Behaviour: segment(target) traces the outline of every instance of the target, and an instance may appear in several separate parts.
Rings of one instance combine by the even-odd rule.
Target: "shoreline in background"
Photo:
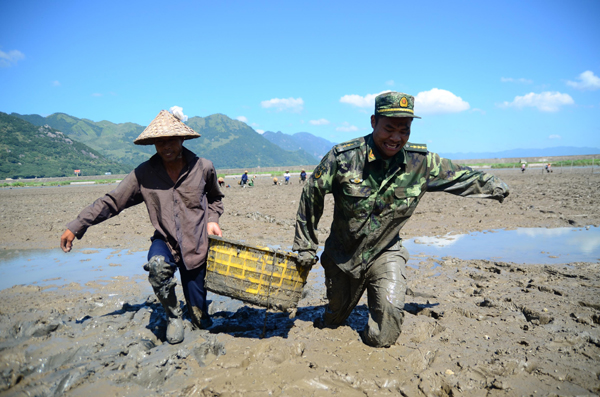
[[[521,162],[525,162],[529,167],[539,167],[549,163],[557,169],[571,167],[600,167],[600,154],[596,155],[555,156],[539,157],[529,157],[519,158],[459,160],[451,160],[457,164],[471,166],[472,168],[491,169],[511,169],[520,167]],[[0,187],[45,186],[59,185],[63,183],[93,181],[97,184],[107,184],[119,182],[128,174],[119,174],[117,175],[98,175],[43,178],[26,178],[14,179],[6,178]],[[240,175],[247,171],[250,175],[269,176],[280,176],[288,169],[292,175],[299,174],[301,169],[305,169],[310,174],[317,165],[302,165],[300,166],[266,167],[253,167],[233,169],[216,169],[218,176],[231,177]]]

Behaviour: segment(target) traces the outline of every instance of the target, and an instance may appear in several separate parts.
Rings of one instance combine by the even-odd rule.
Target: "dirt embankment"
[[[186,340],[174,346],[164,343],[165,314],[152,296],[147,296],[145,279],[116,279],[108,283],[72,284],[58,287],[18,286],[0,291],[0,395],[171,395],[175,396],[252,395],[403,395],[408,396],[491,395],[591,395],[600,393],[600,263],[573,263],[557,266],[423,257],[418,269],[408,268],[409,289],[403,332],[395,346],[380,350],[363,345],[358,334],[369,317],[364,297],[347,324],[336,329],[315,329],[312,321],[322,314],[326,300],[319,265],[312,271],[295,319],[281,313],[269,313],[266,323],[264,309],[242,304],[239,308],[214,303],[211,308],[215,324],[209,331],[193,331],[186,320]],[[512,188],[505,204],[435,193],[427,195],[403,231],[403,237],[430,236],[502,228],[600,225],[600,175],[582,171],[548,174],[514,171],[496,171]],[[0,246],[5,249],[55,248],[66,224],[86,205],[115,186],[0,189]],[[255,244],[290,245],[301,186],[271,186],[266,183],[250,189],[232,188],[224,190],[226,211],[221,222],[226,237]],[[146,249],[152,230],[142,205],[91,229],[75,247]],[[320,224],[321,240],[327,236],[332,214],[331,198]]]

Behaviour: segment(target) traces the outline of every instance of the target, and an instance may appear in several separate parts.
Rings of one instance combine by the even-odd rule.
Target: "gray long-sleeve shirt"
[[[66,225],[80,240],[89,226],[95,225],[118,214],[124,209],[145,202],[151,222],[156,231],[154,237],[165,240],[178,263],[181,259],[188,270],[202,266],[206,259],[208,248],[207,222],[218,222],[223,211],[222,194],[219,187],[215,170],[211,161],[199,157],[184,147],[183,154],[186,165],[175,183],[170,178],[160,158],[157,154],[131,172],[116,188],[84,209],[75,220]]]

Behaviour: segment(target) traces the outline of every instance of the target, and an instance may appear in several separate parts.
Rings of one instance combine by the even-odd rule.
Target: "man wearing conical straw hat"
[[[193,326],[197,328],[208,328],[212,323],[208,314],[204,283],[208,245],[208,235],[223,236],[218,222],[223,211],[222,194],[219,188],[217,175],[211,161],[198,157],[182,145],[184,140],[198,138],[199,134],[183,123],[187,118],[179,107],[172,107],[170,112],[163,109],[133,143],[141,145],[155,145],[156,154],[132,171],[116,188],[84,209],[75,220],[67,224],[67,229],[61,237],[61,248],[66,252],[70,251],[75,237],[81,239],[87,228],[119,214],[124,209],[145,202],[155,232],[148,254],[148,262],[144,267],[149,273],[149,280],[168,317],[166,339],[170,344],[180,343],[184,338],[184,325],[182,319],[182,311],[175,293],[174,272],[179,268],[184,293]]]

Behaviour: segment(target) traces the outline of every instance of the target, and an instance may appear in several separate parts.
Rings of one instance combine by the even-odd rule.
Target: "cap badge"
[[[400,101],[400,107],[406,107],[408,106],[408,102],[406,97],[402,97]]]

